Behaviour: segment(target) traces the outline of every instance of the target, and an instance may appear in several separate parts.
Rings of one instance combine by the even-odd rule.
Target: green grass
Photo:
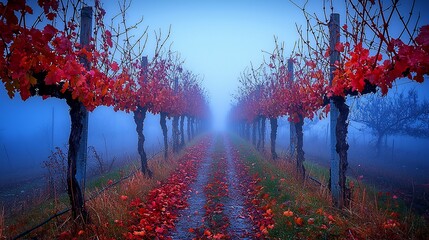
[[[329,169],[321,166],[318,164],[313,162],[305,161],[304,164],[307,174],[308,174],[313,177],[319,181],[323,184],[328,184],[329,178]]]
[[[236,136],[232,136],[232,141],[238,148],[245,164],[250,167],[250,174],[257,174],[261,180],[259,184],[263,187],[263,194],[268,194],[269,197],[265,203],[272,202],[271,207],[274,214],[275,227],[268,232],[271,239],[361,239],[429,239],[429,230],[427,224],[423,218],[411,213],[400,199],[392,199],[391,195],[383,195],[379,196],[378,192],[374,187],[370,187],[352,178],[347,181],[354,183],[354,203],[351,208],[342,210],[334,208],[330,200],[329,192],[326,186],[329,180],[329,170],[312,162],[305,162],[306,172],[320,181],[326,187],[322,187],[310,180],[303,182],[297,180],[295,166],[293,161],[282,159],[275,162],[262,155],[247,142]],[[391,220],[397,221],[401,224],[392,228],[383,227]],[[293,211],[293,217],[282,216],[285,210]],[[303,224],[297,224],[297,218],[303,219]]]

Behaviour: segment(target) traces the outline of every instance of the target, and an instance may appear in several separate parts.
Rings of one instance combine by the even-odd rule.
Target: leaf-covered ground
[[[427,224],[417,217],[402,211],[399,200],[395,198],[377,198],[375,205],[371,193],[359,190],[355,191],[354,204],[350,209],[341,210],[333,208],[327,189],[308,181],[302,182],[295,175],[293,161],[285,159],[273,162],[242,140],[226,135],[213,136],[203,144],[203,148],[190,151],[176,172],[158,188],[152,191],[145,203],[133,203],[131,212],[137,224],[131,225],[126,236],[131,239],[151,238],[166,239],[425,239],[428,233]]]
[[[190,149],[185,155],[184,161],[180,163],[178,171],[174,172],[165,183],[150,192],[145,203],[138,199],[131,201],[131,213],[136,222],[129,227],[129,232],[125,235],[129,239],[153,238],[164,239],[246,239],[265,238],[268,233],[267,228],[273,225],[263,225],[271,222],[272,215],[264,209],[260,208],[255,199],[259,188],[249,178],[245,179],[246,173],[238,174],[237,167],[240,167],[237,155],[232,155],[235,150],[223,136],[218,136],[211,141],[207,140],[202,149]]]
[[[91,223],[84,227],[74,225],[69,216],[64,215],[27,236],[31,238],[44,239],[391,239],[429,239],[428,225],[423,218],[408,211],[397,197],[378,193],[361,185],[356,185],[353,195],[352,207],[341,210],[332,207],[328,189],[307,179],[303,182],[297,178],[294,161],[290,159],[269,160],[269,156],[259,152],[247,142],[237,137],[219,134],[200,137],[178,155],[168,160],[158,159],[149,163],[154,172],[154,177],[150,180],[139,173],[86,204],[92,219]],[[308,169],[311,174],[317,174],[312,169]]]

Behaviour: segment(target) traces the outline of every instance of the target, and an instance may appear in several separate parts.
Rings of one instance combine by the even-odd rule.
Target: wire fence
[[[14,240],[22,238],[37,229],[45,225],[51,221],[52,220],[70,211],[71,211],[71,207],[68,207],[47,218],[43,221],[29,229],[25,231],[24,231],[12,238]],[[117,185],[123,181],[133,176],[141,170],[141,166],[137,168],[133,171],[131,171],[128,175],[124,176],[110,184],[91,194],[89,198],[85,199],[85,203],[94,199],[101,195],[102,193],[111,188]],[[161,150],[151,155],[153,156],[148,158],[148,161],[154,158],[158,155],[164,151],[165,150]]]

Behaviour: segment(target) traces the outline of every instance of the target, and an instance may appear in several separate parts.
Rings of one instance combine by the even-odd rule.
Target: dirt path
[[[212,145],[209,150],[207,156],[204,156],[204,160],[202,163],[198,172],[197,180],[190,186],[190,196],[188,200],[189,207],[179,213],[179,218],[176,224],[176,231],[172,232],[171,237],[173,239],[192,239],[195,235],[188,230],[192,228],[192,229],[200,227],[202,223],[203,225],[205,211],[204,206],[206,202],[206,197],[204,193],[204,188],[208,182],[208,174],[211,168],[212,161],[211,156],[215,147]]]
[[[214,162],[219,161],[225,161],[226,169],[225,176],[226,174],[227,193],[226,197],[221,198],[223,215],[227,217],[229,224],[226,230],[228,239],[251,239],[250,234],[252,226],[247,216],[244,203],[244,199],[240,190],[239,180],[237,177],[237,173],[231,152],[231,148],[225,136],[217,136],[207,155],[204,159],[198,172],[197,180],[190,186],[190,196],[188,200],[189,207],[179,213],[179,217],[176,224],[176,230],[171,235],[171,239],[192,239],[196,237],[195,233],[191,229],[198,229],[207,224],[206,216],[207,202],[208,198],[205,189],[209,183],[214,167]],[[216,141],[220,141],[222,148],[215,149]]]
[[[233,239],[251,239],[247,236],[249,236],[251,228],[251,224],[248,217],[244,207],[244,199],[240,190],[240,182],[237,175],[231,152],[231,147],[226,139],[224,137],[224,142],[226,151],[228,171],[227,170],[228,190],[228,200],[225,204],[225,210],[229,217],[230,221],[230,225],[228,229],[230,233],[229,235]]]

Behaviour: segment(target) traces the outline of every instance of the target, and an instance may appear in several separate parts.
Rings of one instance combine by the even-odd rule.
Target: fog
[[[422,138],[399,134],[388,135],[383,139],[379,154],[375,145],[377,140],[369,128],[360,123],[350,120],[348,130],[349,131],[347,140],[349,145],[348,158],[349,165],[347,175],[377,189],[378,191],[389,192],[395,194],[403,199],[417,211],[428,216],[429,203],[427,199],[429,192],[429,154],[428,150],[429,138]],[[306,120],[304,126],[304,141],[305,161],[329,168],[330,164],[330,150],[329,117],[322,119]],[[429,99],[429,86],[427,76],[423,84],[409,83],[401,80],[391,91],[388,96],[414,89],[418,92],[419,102]],[[290,141],[289,124],[286,117],[280,118],[276,144],[277,152],[284,155],[288,154]],[[356,109],[356,105],[360,98],[349,98],[348,102],[352,114]],[[269,121],[267,121],[267,136],[269,136],[270,128]]]
[[[42,162],[47,159],[54,147],[66,148],[70,131],[70,119],[67,105],[64,100],[54,99],[41,100],[41,97],[34,97],[24,102],[18,98],[10,100],[2,88],[0,92],[2,117],[0,121],[0,148],[0,182],[5,183],[21,177],[27,178],[36,177],[42,170]],[[137,156],[137,138],[133,116],[124,112],[114,112],[112,108],[100,107],[90,113],[89,121],[88,146],[93,146],[101,156],[110,160],[114,158],[120,159]],[[145,124],[144,132],[147,137],[145,147],[150,156],[161,149],[162,134],[159,125],[159,116],[148,114]]]

